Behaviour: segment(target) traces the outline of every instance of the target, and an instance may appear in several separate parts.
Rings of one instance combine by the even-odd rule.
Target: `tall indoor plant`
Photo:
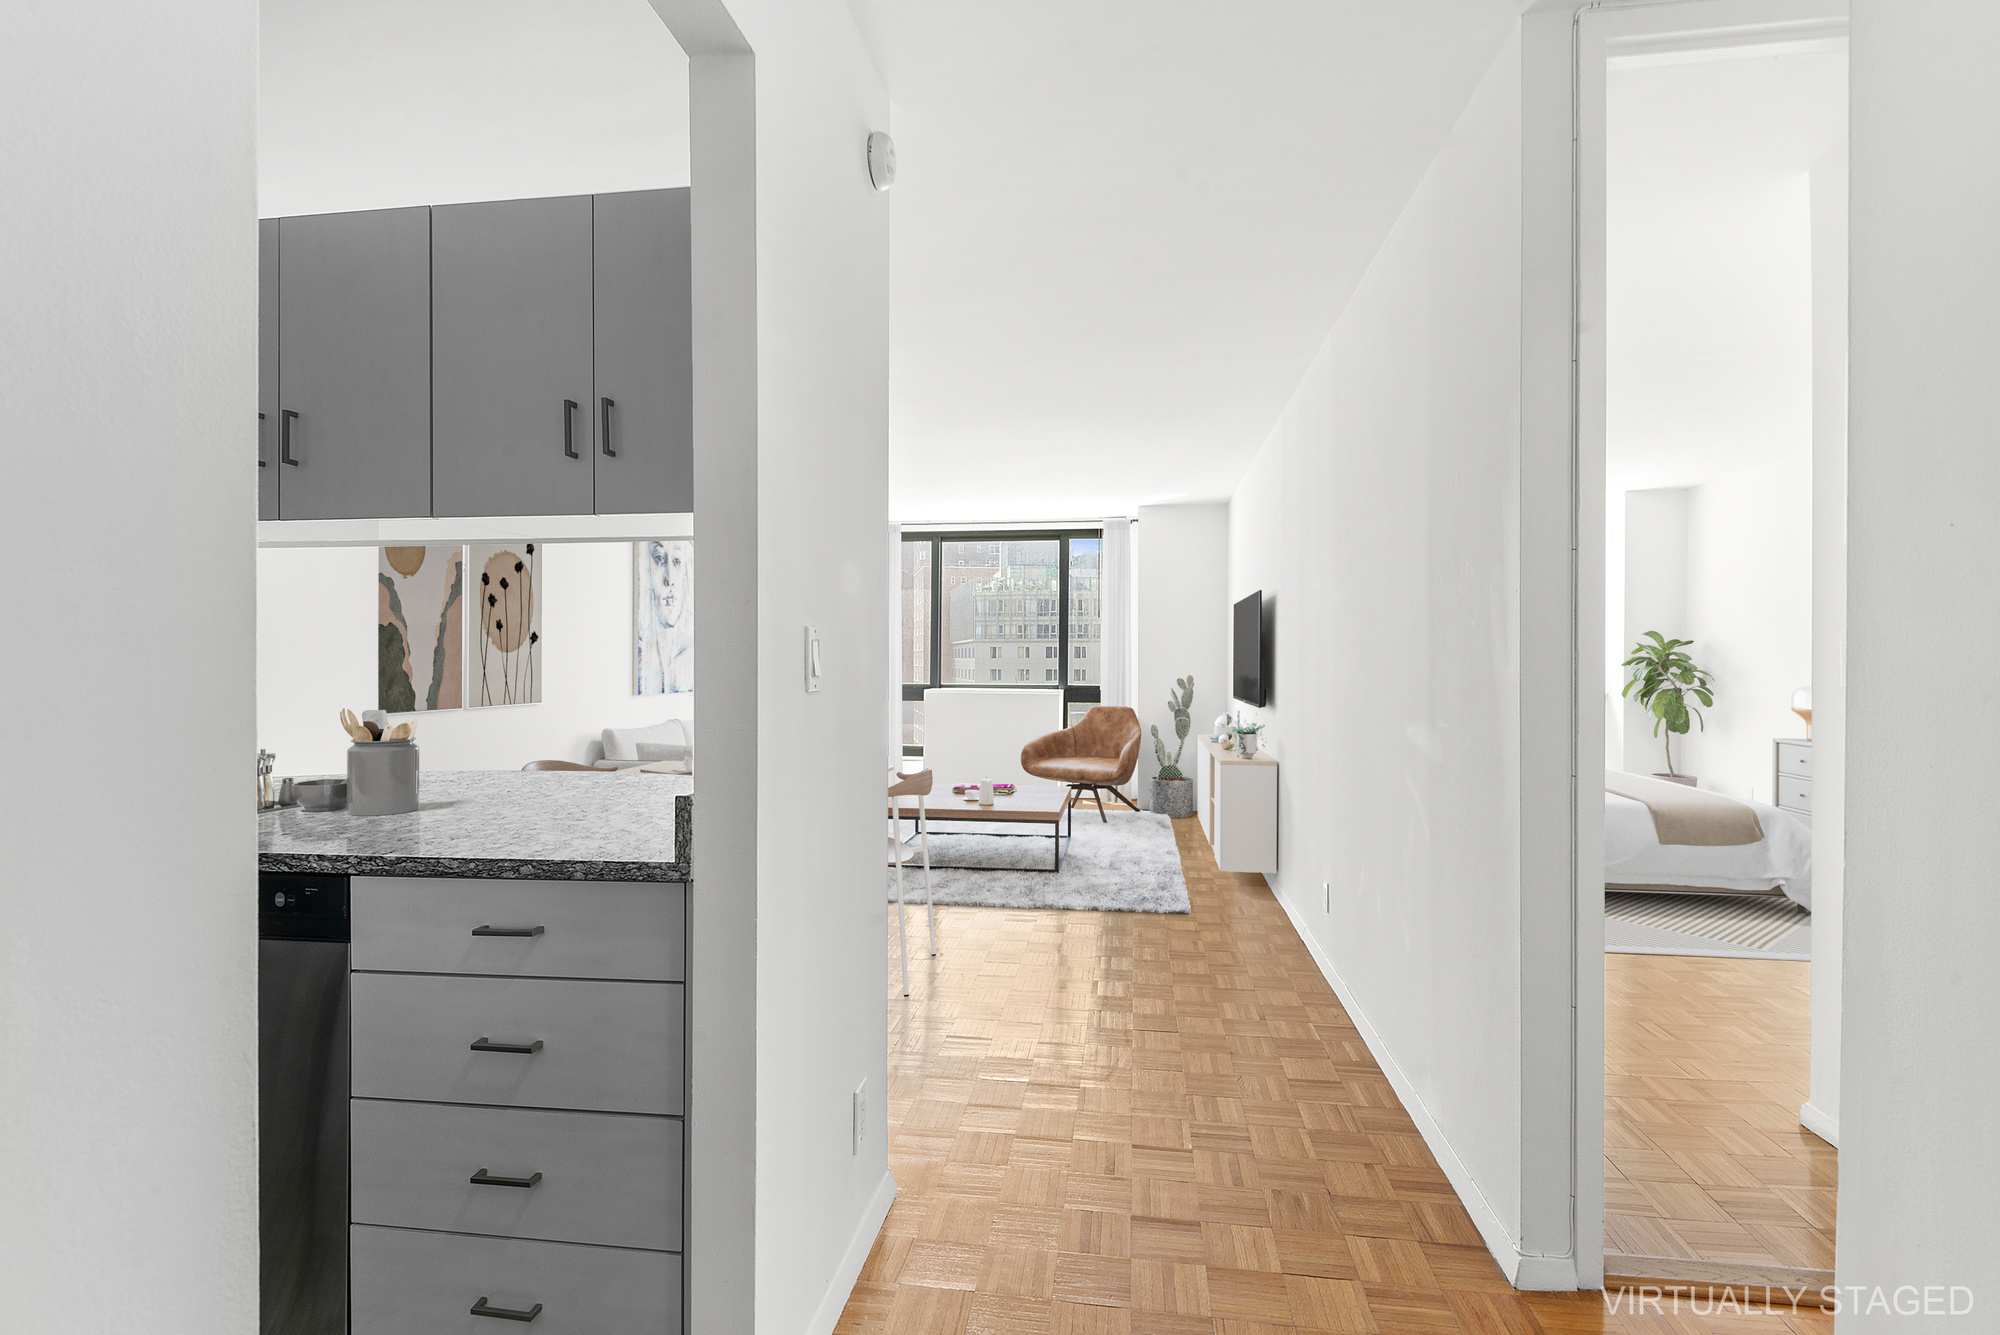
[[[1194,812],[1193,784],[1178,767],[1191,726],[1190,709],[1194,693],[1192,675],[1176,679],[1176,687],[1167,702],[1173,717],[1178,744],[1171,758],[1167,755],[1158,725],[1152,725],[1151,731],[1159,772],[1152,781],[1151,811],[1177,818],[1191,817]]]
[[[1713,694],[1709,674],[1698,667],[1682,647],[1693,644],[1692,640],[1666,639],[1655,631],[1647,631],[1621,666],[1632,670],[1621,696],[1634,699],[1656,719],[1652,735],[1659,736],[1663,725],[1666,731],[1665,745],[1667,772],[1659,776],[1691,784],[1693,779],[1675,772],[1671,750],[1672,735],[1688,733],[1693,722],[1705,726],[1700,707],[1713,706]],[[1700,708],[1690,702],[1689,696],[1699,701]]]

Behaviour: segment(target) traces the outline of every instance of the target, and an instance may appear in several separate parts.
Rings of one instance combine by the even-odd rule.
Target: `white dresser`
[[[1278,868],[1278,763],[1266,753],[1247,758],[1238,752],[1223,750],[1219,743],[1201,737],[1197,776],[1197,813],[1221,871],[1271,873]]]
[[[1810,824],[1812,807],[1812,743],[1810,739],[1775,739],[1774,744],[1774,760],[1773,805]]]

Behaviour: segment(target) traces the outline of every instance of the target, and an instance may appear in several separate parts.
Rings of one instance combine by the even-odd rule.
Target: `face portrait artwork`
[[[692,692],[693,686],[692,541],[683,540],[657,540],[635,543],[635,694],[646,695]]]

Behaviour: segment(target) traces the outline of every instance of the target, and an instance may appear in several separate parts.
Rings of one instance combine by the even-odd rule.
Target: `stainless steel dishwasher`
[[[349,1124],[349,883],[344,875],[260,874],[259,1025],[260,1097],[261,1335],[346,1335],[348,1328]]]

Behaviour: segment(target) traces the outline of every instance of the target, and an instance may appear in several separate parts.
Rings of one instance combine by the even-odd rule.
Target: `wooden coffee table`
[[[1060,872],[1063,848],[1073,829],[1073,810],[1069,801],[1070,791],[1065,785],[1042,783],[1020,783],[1011,796],[995,797],[991,806],[980,805],[976,798],[951,793],[949,785],[939,784],[925,800],[925,814],[931,823],[992,822],[1025,825],[1049,825],[1050,835],[993,831],[954,831],[958,833],[989,835],[993,837],[1050,837],[1054,845],[1053,865],[1049,868],[1020,868],[1024,870]],[[898,804],[898,818],[915,821],[919,812],[914,802],[907,799]],[[996,870],[1002,869],[932,863],[933,869]],[[1071,824],[1067,830],[1062,824],[1067,815]]]

